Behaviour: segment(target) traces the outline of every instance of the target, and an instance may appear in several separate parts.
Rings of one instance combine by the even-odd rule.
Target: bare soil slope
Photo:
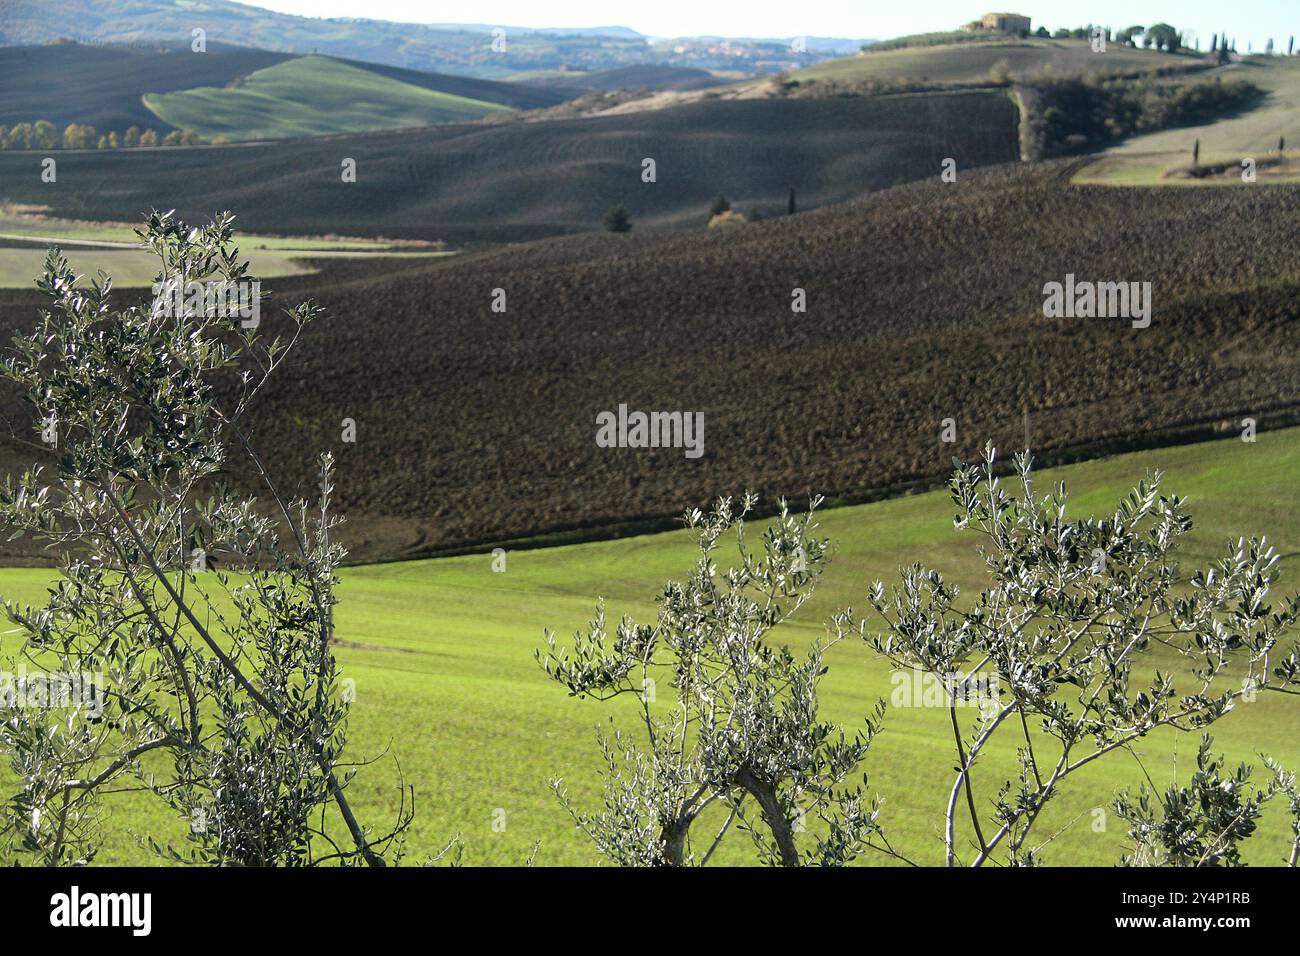
[[[955,185],[933,178],[804,215],[676,236],[598,234],[542,241],[421,265],[361,266],[337,262],[324,277],[280,279],[270,285],[287,302],[312,294],[330,311],[257,415],[257,438],[275,468],[307,487],[314,452],[330,447],[340,455],[339,495],[354,523],[347,536],[358,557],[391,557],[498,543],[526,536],[659,526],[687,503],[748,487],[798,498],[815,491],[852,499],[942,479],[954,454],[971,455],[988,438],[1009,449],[1023,445],[1026,408],[1031,444],[1048,461],[1221,433],[1250,415],[1263,427],[1295,420],[1300,398],[1298,353],[1300,186],[1198,191],[1070,186],[1071,162],[963,172]],[[1135,330],[1127,319],[1043,319],[1043,285],[1069,273],[1081,279],[1153,282],[1152,326]],[[679,449],[603,449],[595,444],[595,415],[623,403],[632,409],[705,412],[705,455],[692,461]],[[0,333],[32,327],[38,300],[33,294],[1,293]],[[357,445],[339,442],[344,417],[357,421]],[[939,442],[943,418],[957,420],[957,443]],[[808,313],[791,313],[791,290],[806,289]],[[507,312],[490,310],[495,288],[507,290]]]

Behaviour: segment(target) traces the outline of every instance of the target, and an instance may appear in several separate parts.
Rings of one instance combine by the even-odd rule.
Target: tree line
[[[175,130],[162,134],[150,128],[142,129],[134,124],[121,133],[115,130],[100,132],[92,124],[70,123],[60,132],[54,124],[47,120],[38,120],[34,122],[19,122],[8,128],[0,123],[0,149],[9,150],[101,149],[200,145],[203,139],[191,131]]]

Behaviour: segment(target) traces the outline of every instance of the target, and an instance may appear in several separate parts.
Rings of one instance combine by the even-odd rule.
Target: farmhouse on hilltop
[[[972,22],[965,27],[969,31],[981,30],[1021,36],[1026,35],[1030,32],[1031,24],[1031,18],[1019,14],[1001,13],[990,13],[983,16],[981,20]]]

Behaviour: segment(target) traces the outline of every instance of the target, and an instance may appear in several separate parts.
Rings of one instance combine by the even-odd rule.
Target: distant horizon
[[[803,37],[814,37],[833,40],[853,41],[862,40],[883,40],[887,37],[811,33],[794,33],[779,35],[736,33],[725,34],[706,32],[661,34],[647,33],[623,23],[604,22],[587,24],[534,26],[516,23],[487,23],[480,21],[467,22],[431,21],[416,24],[434,28],[489,30],[496,28],[520,30],[532,33],[553,33],[576,32],[596,33],[603,30],[630,32],[650,40],[696,37],[743,40],[767,40],[780,41]],[[347,19],[370,20],[379,20],[374,17],[360,17]],[[242,3],[246,0],[235,0]]]
[[[907,35],[956,29],[988,12],[1014,12],[1030,17],[1035,27],[1074,28],[1090,23],[1115,28],[1164,22],[1190,34],[1204,50],[1212,33],[1223,31],[1236,38],[1239,51],[1245,52],[1250,43],[1260,52],[1270,37],[1283,50],[1290,35],[1300,33],[1300,11],[1280,0],[1266,0],[1229,10],[1205,1],[1137,3],[1104,0],[1081,2],[976,3],[969,0],[941,0],[909,7],[877,5],[867,9],[859,0],[811,0],[795,8],[773,5],[766,10],[738,0],[717,0],[706,7],[687,0],[663,0],[653,5],[629,4],[626,17],[609,5],[582,0],[556,0],[544,7],[546,20],[536,21],[539,7],[523,0],[479,0],[473,21],[462,22],[441,14],[442,7],[412,0],[369,0],[360,11],[354,0],[234,0],[242,5],[315,19],[362,19],[435,26],[483,27],[490,24],[530,31],[589,30],[618,27],[652,38],[707,36],[777,40],[803,36],[847,40],[886,40]]]

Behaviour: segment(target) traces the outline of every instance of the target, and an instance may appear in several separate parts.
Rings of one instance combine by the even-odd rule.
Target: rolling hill
[[[955,184],[936,176],[812,212],[708,231],[698,207],[690,233],[594,233],[485,250],[434,262],[332,263],[319,275],[269,281],[278,303],[315,297],[331,316],[312,329],[288,374],[264,396],[257,435],[276,471],[307,487],[315,452],[331,448],[339,458],[339,498],[350,519],[349,542],[357,558],[412,556],[538,536],[584,537],[664,525],[681,507],[748,486],[798,499],[815,490],[852,500],[929,485],[945,475],[953,454],[970,456],[990,437],[1006,448],[1029,442],[1049,462],[1238,432],[1247,416],[1264,429],[1300,421],[1300,364],[1294,346],[1300,315],[1300,272],[1292,252],[1300,238],[1300,186],[1263,186],[1249,190],[1120,190],[1069,185],[1077,160],[961,171]],[[594,444],[595,415],[622,403],[632,409],[703,411],[707,422],[704,457],[689,460],[678,450],[602,449]],[[1124,319],[1044,319],[1043,285],[1066,277],[1152,282],[1152,325],[1136,330]],[[32,326],[41,300],[34,292],[0,291],[0,337]],[[339,424],[345,416],[358,422],[358,444],[341,445]],[[956,444],[938,441],[944,418],[956,419]],[[0,413],[21,430],[25,412],[10,402]],[[790,310],[795,288],[806,290],[807,313]],[[507,312],[492,312],[493,289],[506,290]]]
[[[214,44],[202,55],[193,54],[187,46],[112,46],[71,43],[55,43],[38,46],[0,47],[0,125],[47,119],[60,129],[70,123],[88,123],[100,130],[122,131],[133,125],[165,131],[172,129],[145,106],[142,99],[146,93],[166,93],[195,86],[224,86],[244,75],[290,60],[288,54]]]
[[[102,131],[123,131],[132,125],[166,132],[176,127],[199,131],[213,125],[205,111],[211,108],[232,119],[238,105],[244,120],[273,128],[282,114],[287,126],[320,127],[320,131],[374,126],[330,126],[331,115],[313,117],[310,111],[376,111],[386,126],[405,109],[418,121],[426,115],[459,118],[483,115],[501,107],[532,109],[554,105],[572,94],[540,87],[432,73],[323,57],[304,57],[212,43],[204,54],[193,53],[188,46],[56,44],[0,48],[0,125],[48,119],[61,129],[69,123],[87,123]],[[146,98],[165,103],[165,119],[145,105]],[[465,110],[461,99],[487,103]]]
[[[1207,57],[1188,54],[1169,54],[1114,45],[1104,53],[1093,53],[1087,41],[1067,39],[980,37],[976,39],[874,50],[872,46],[852,57],[836,59],[787,73],[750,76],[707,87],[664,86],[655,92],[589,94],[549,109],[547,116],[610,116],[649,111],[712,100],[745,100],[815,98],[968,90],[1008,90],[1021,105],[1023,114],[1034,118],[1042,108],[1037,90],[1058,80],[1075,81],[1103,77],[1158,81],[1170,85],[1189,82],[1212,67]],[[1038,157],[1031,141],[1025,154]]]
[[[1024,38],[912,47],[875,51],[867,50],[857,56],[833,60],[792,72],[788,79],[799,82],[857,84],[869,81],[921,85],[976,84],[987,81],[995,67],[1013,79],[1052,76],[1123,74],[1195,68],[1204,64],[1203,57],[1165,53],[1110,44],[1104,54],[1093,53],[1087,40]]]
[[[1079,173],[1082,181],[1120,185],[1129,184],[1152,185],[1189,182],[1161,177],[1167,167],[1190,164],[1193,144],[1199,141],[1202,162],[1227,161],[1235,166],[1241,157],[1265,158],[1276,150],[1281,138],[1293,149],[1300,144],[1300,57],[1257,56],[1213,70],[1207,77],[1248,80],[1266,93],[1264,100],[1256,108],[1238,114],[1226,116],[1209,123],[1135,136],[1107,150],[1101,160]],[[1239,176],[1210,182],[1240,183]]]
[[[549,73],[535,78],[522,77],[516,78],[519,82],[557,91],[563,91],[574,96],[595,91],[650,89],[655,90],[692,90],[712,88],[730,82],[706,70],[692,68],[657,65],[639,65],[589,73],[569,71]]]
[[[516,239],[598,228],[608,206],[626,204],[639,228],[700,225],[710,200],[721,191],[744,208],[785,209],[788,190],[794,187],[802,209],[849,198],[864,191],[931,174],[947,156],[966,167],[1016,158],[1016,107],[1000,92],[918,97],[841,98],[814,101],[704,102],[638,115],[606,118],[441,126],[260,144],[62,154],[55,189],[28,174],[31,155],[0,151],[0,200],[51,206],[55,215],[84,219],[133,220],[150,207],[176,208],[191,219],[225,207],[238,211],[242,228],[267,233],[372,235],[464,241]],[[357,182],[341,182],[341,161],[356,159]],[[657,162],[657,182],[641,182],[643,158]]]
[[[170,126],[192,131],[207,139],[222,137],[228,140],[270,139],[415,126],[476,119],[507,108],[500,105],[417,86],[321,56],[298,57],[251,74],[232,86],[196,88],[144,96],[145,105]]]

